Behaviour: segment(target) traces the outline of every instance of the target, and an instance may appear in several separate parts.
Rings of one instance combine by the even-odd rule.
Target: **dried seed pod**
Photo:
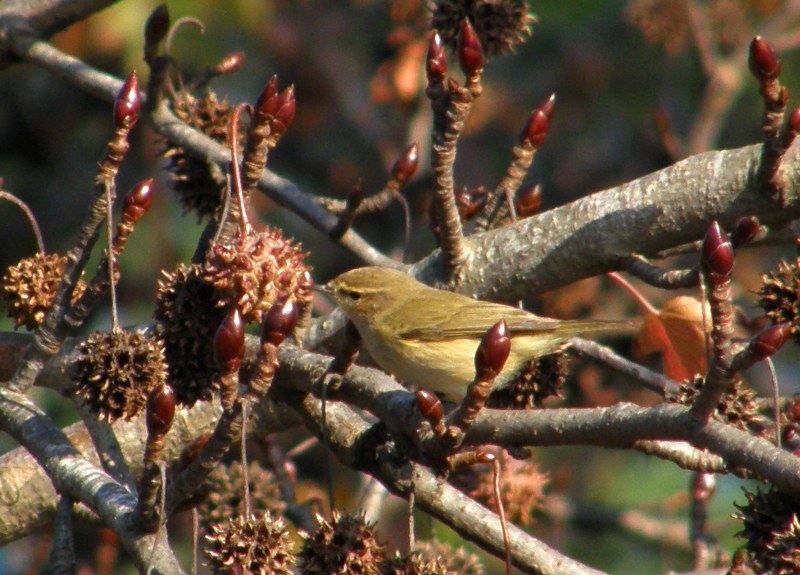
[[[757,488],[755,494],[743,489],[747,501],[744,505],[734,504],[740,511],[733,516],[742,522],[742,530],[735,535],[746,541],[745,546],[748,558],[748,564],[756,573],[768,573],[778,575],[788,575],[796,573],[800,570],[800,551],[797,546],[800,541],[800,499],[795,495],[783,493],[772,487],[765,492]]]
[[[168,160],[167,169],[170,173],[170,186],[178,196],[179,201],[186,212],[194,212],[200,220],[211,217],[221,204],[222,192],[226,184],[225,175],[215,165],[195,156],[183,149],[165,141],[162,156]],[[221,102],[213,92],[207,90],[200,98],[182,91],[176,93],[172,106],[176,116],[188,125],[202,132],[216,142],[227,146],[228,124],[231,111],[231,107],[225,98]]]
[[[217,295],[213,287],[202,279],[199,265],[186,266],[181,263],[173,273],[162,272],[163,276],[159,283],[155,316],[159,336],[164,343],[169,369],[169,380],[175,392],[178,403],[191,407],[198,400],[210,400],[219,387],[215,376],[218,372],[214,357],[214,333],[226,314],[226,309],[217,306]]]
[[[245,573],[255,575],[292,575],[295,560],[289,531],[283,520],[267,512],[259,518],[253,517],[240,517],[210,526],[212,531],[206,536],[207,547],[205,553],[215,573]]]
[[[0,295],[8,307],[8,316],[14,319],[15,328],[25,325],[26,329],[33,331],[41,325],[48,311],[52,305],[67,264],[67,257],[56,254],[45,254],[40,252],[29,258],[25,258],[15,265],[8,268],[2,279],[2,289]],[[71,303],[75,303],[85,291],[87,285],[80,279],[74,290]]]
[[[741,380],[737,378],[734,382],[733,388],[722,397],[714,414],[714,418],[729,424],[743,431],[748,431],[748,424],[759,417],[759,411],[757,401],[757,394]],[[704,378],[699,376],[692,380],[681,382],[678,392],[667,398],[670,402],[688,406],[693,405],[704,383]]]
[[[794,261],[790,262],[783,260],[779,262],[776,270],[770,271],[762,276],[756,304],[762,308],[772,323],[777,324],[789,323],[791,327],[791,333],[794,337],[796,342],[800,344],[800,257]]]
[[[330,524],[318,515],[318,528],[310,535],[301,532],[304,541],[300,556],[300,572],[304,575],[351,575],[355,573],[362,575],[379,575],[384,552],[383,546],[377,541],[374,531],[374,525],[366,522],[363,511],[355,514],[341,513],[334,508]]]
[[[431,25],[442,37],[443,43],[455,49],[461,24],[464,19],[469,19],[479,38],[482,47],[488,57],[506,54],[514,51],[515,47],[526,40],[531,34],[530,26],[537,20],[528,13],[528,8],[524,0],[474,0],[467,2],[460,0],[434,0]]]
[[[217,293],[219,307],[238,308],[245,323],[261,322],[264,315],[279,297],[287,295],[300,306],[309,304],[314,291],[306,280],[307,269],[304,263],[305,254],[299,245],[286,238],[277,230],[266,228],[258,233],[237,230],[229,243],[212,243],[203,267],[203,279],[214,287]]]
[[[166,383],[167,373],[163,347],[160,341],[141,332],[121,331],[95,332],[78,345],[78,357],[75,363],[73,377],[76,383],[76,393],[99,418],[111,421],[119,419],[130,419],[140,414],[146,405],[150,391]]]

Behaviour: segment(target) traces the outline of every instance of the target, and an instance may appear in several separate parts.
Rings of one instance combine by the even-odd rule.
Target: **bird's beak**
[[[316,284],[313,289],[316,291],[327,294],[332,296],[333,292],[329,284]]]

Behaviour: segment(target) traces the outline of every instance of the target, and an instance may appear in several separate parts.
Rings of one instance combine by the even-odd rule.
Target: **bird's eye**
[[[359,292],[354,290],[350,290],[352,291],[347,292],[347,296],[351,301],[355,301],[359,300],[362,294]]]

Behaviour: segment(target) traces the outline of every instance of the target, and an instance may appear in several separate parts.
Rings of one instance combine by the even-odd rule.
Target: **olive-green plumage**
[[[527,361],[553,352],[562,344],[578,334],[597,331],[630,331],[635,325],[628,321],[564,321],[540,317],[515,307],[477,300],[458,294],[428,287],[402,272],[386,268],[366,267],[348,271],[328,283],[327,288],[357,328],[365,346],[375,361],[386,371],[406,382],[441,394],[450,399],[460,399],[475,376],[474,356],[481,339],[489,328],[502,319],[506,320],[511,336],[511,351],[503,370],[496,380],[496,386],[501,386],[519,372]]]

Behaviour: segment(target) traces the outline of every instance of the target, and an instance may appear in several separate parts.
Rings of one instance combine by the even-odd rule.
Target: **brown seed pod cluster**
[[[487,403],[488,407],[503,409],[532,409],[540,407],[545,399],[553,396],[561,398],[561,392],[568,373],[568,359],[565,353],[554,353],[528,362],[523,370],[510,382],[502,388],[492,392]]]
[[[218,387],[214,377],[218,370],[215,360],[213,345],[215,332],[226,314],[226,309],[217,305],[218,297],[212,285],[202,279],[200,265],[187,266],[180,264],[173,273],[162,272],[163,276],[159,283],[155,315],[159,336],[164,343],[169,370],[170,383],[174,389],[178,403],[187,406],[192,406],[197,400],[211,400]]]
[[[435,540],[428,540],[418,541],[416,547],[416,551],[420,553],[425,557],[439,557],[445,559],[449,570],[459,575],[485,575],[485,570],[477,555],[469,552],[463,547],[454,548],[448,544],[434,539]]]
[[[531,34],[531,26],[536,20],[528,11],[525,0],[434,0],[433,7],[431,28],[437,30],[444,44],[455,48],[459,37],[462,22],[465,18],[469,20],[478,36],[483,52],[489,57],[501,55],[514,51],[515,46],[525,41]]]
[[[201,522],[208,528],[236,516],[244,515],[245,511],[243,466],[237,459],[229,465],[216,467],[209,476],[207,481],[208,497],[197,507]],[[285,503],[281,500],[278,482],[272,473],[256,461],[252,461],[248,468],[251,508],[257,512],[267,511],[279,516],[285,508]]]
[[[739,511],[734,517],[743,522],[743,528],[736,536],[746,540],[745,547],[748,559],[747,564],[758,573],[769,573],[775,575],[788,575],[800,572],[800,498],[780,492],[773,488],[765,492],[758,488],[755,493],[744,490],[747,501],[744,505],[735,504]]]
[[[260,233],[238,230],[230,242],[212,243],[202,270],[202,278],[216,289],[218,298],[217,305],[227,309],[237,307],[245,323],[260,322],[265,314],[280,296],[288,296],[301,307],[308,305],[313,295],[309,270],[304,263],[305,254],[299,245],[284,237],[278,230],[266,228]]]
[[[171,175],[171,187],[177,194],[180,202],[186,212],[194,212],[200,221],[213,215],[221,203],[222,191],[226,183],[225,174],[215,166],[190,154],[180,147],[167,145],[161,155],[168,160],[167,169]],[[172,103],[173,110],[176,116],[189,125],[201,131],[214,140],[222,144],[226,144],[229,119],[232,108],[225,98],[221,102],[213,91],[207,89],[202,96],[198,97],[184,91],[177,92]]]
[[[67,258],[54,253],[48,254],[39,252],[33,256],[22,260],[15,265],[8,268],[2,279],[2,290],[0,294],[8,307],[8,316],[14,319],[15,328],[25,325],[26,329],[33,331],[41,325],[47,312],[52,305],[67,263]],[[73,303],[82,295],[86,287],[84,281],[78,281],[73,293]]]
[[[140,414],[146,405],[149,394],[156,387],[166,382],[167,374],[163,347],[160,341],[140,332],[115,330],[110,332],[95,332],[78,346],[78,357],[75,363],[73,376],[76,382],[76,393],[99,418],[112,422],[119,419],[130,419]]]
[[[732,389],[722,397],[715,413],[715,418],[744,431],[749,431],[748,424],[759,416],[758,407],[756,402],[757,394],[741,378],[737,378]],[[705,380],[701,375],[692,380],[682,382],[677,393],[667,398],[670,402],[688,406],[692,405],[703,386]]]
[[[791,324],[791,332],[796,342],[800,345],[800,257],[793,262],[781,261],[776,269],[768,272],[762,276],[756,304],[763,309],[773,324],[788,322]]]
[[[326,521],[320,516],[316,517],[320,526],[311,534],[300,533],[305,540],[300,554],[300,574],[305,575],[349,575],[356,573],[363,575],[380,575],[384,552],[383,546],[377,541],[373,525],[366,522],[363,511],[353,514],[334,511],[331,522]]]
[[[295,558],[288,528],[283,520],[266,512],[260,518],[252,517],[241,517],[213,525],[210,532],[206,537],[206,548],[205,552],[214,573],[245,573],[255,575],[292,575]]]
[[[388,558],[383,564],[381,570],[381,575],[458,575],[458,573],[449,569],[446,562],[443,558],[439,557],[428,558],[419,553],[413,553],[407,556],[402,556],[396,553],[395,556]]]

